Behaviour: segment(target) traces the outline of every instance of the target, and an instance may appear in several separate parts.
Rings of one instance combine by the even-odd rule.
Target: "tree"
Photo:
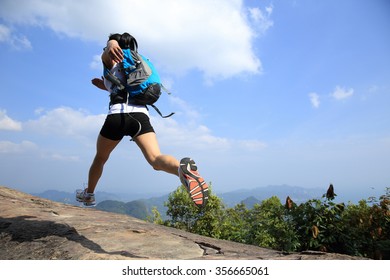
[[[293,225],[286,217],[286,212],[284,207],[281,203],[279,198],[275,196],[271,197],[271,198],[264,200],[259,204],[255,205],[249,213],[249,223],[251,226],[248,239],[249,243],[263,247],[286,251],[294,251],[299,245],[298,237]]]
[[[167,214],[170,218],[167,222],[168,225],[194,233],[211,237],[220,238],[221,232],[220,222],[222,218],[224,209],[220,198],[219,198],[212,193],[212,187],[210,182],[209,187],[209,196],[208,201],[205,207],[200,209],[195,206],[184,186],[179,187],[169,195],[168,200],[164,205],[168,207]]]
[[[221,222],[221,239],[233,241],[241,243],[248,243],[248,235],[250,227],[248,216],[249,216],[249,211],[246,207],[244,203],[240,203],[233,208],[229,208],[224,211],[223,216]]]
[[[390,187],[378,200],[374,198],[359,201],[358,205],[339,203],[334,202],[336,195],[332,184],[321,199],[311,199],[299,205],[295,204],[288,196],[286,200],[286,205],[282,205],[278,197],[274,196],[261,202],[249,210],[241,203],[232,208],[225,208],[221,200],[211,192],[211,184],[210,184],[208,205],[202,209],[195,207],[184,186],[180,186],[177,190],[170,194],[167,203],[169,220],[163,222],[166,225],[189,231],[197,234],[285,251],[295,251],[316,250],[360,256],[378,259],[390,259]],[[153,209],[154,216],[150,219],[156,223],[162,223],[162,219],[157,210]]]
[[[343,251],[344,229],[342,222],[342,215],[345,207],[343,203],[339,204],[334,203],[333,201],[336,196],[333,191],[333,186],[331,185],[327,193],[322,196],[323,200],[317,199],[312,199],[292,209],[290,213],[293,222],[297,230],[301,244],[300,250],[317,250],[331,252],[339,252]]]
[[[163,225],[164,223],[163,219],[162,219],[161,215],[156,206],[155,205],[152,209],[152,216],[148,216],[147,219],[147,221],[155,224]]]
[[[366,200],[359,201],[358,205],[349,204],[342,218],[345,229],[345,253],[347,254],[367,257],[377,259],[390,259],[390,188],[387,187],[386,194],[380,196],[379,200],[373,197]]]
[[[199,210],[196,207],[189,196],[187,191],[183,185],[178,187],[175,191],[170,194],[167,201],[164,205],[169,208],[168,209],[166,214],[171,218],[167,221],[170,226],[192,232],[191,231],[196,220],[198,215]]]

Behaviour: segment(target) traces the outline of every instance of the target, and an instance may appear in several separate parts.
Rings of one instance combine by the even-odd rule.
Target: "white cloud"
[[[310,101],[312,105],[314,108],[318,108],[320,105],[320,98],[318,94],[313,92],[311,93],[309,93],[309,95]]]
[[[213,134],[212,130],[199,122],[201,114],[184,101],[176,97],[172,99],[179,108],[178,116],[180,114],[181,123],[177,122],[174,118],[164,119],[157,117],[151,117],[153,125],[157,133],[161,145],[167,147],[173,146],[177,148],[181,148],[202,151],[208,153],[205,151],[216,152],[224,152],[257,151],[263,150],[267,146],[264,142],[254,139],[240,140],[217,136]]]
[[[96,70],[100,70],[100,72],[102,68],[102,64],[101,55],[96,55],[92,57],[94,58],[93,59],[91,63],[90,64],[90,68]]]
[[[54,153],[44,157],[57,161],[75,162],[79,161],[80,160],[79,156],[66,155],[62,155],[57,153]]]
[[[180,123],[174,118],[162,119],[162,117],[151,115],[152,123],[157,133],[161,145],[167,147],[188,148],[200,150],[228,150],[237,145],[245,149],[252,149],[260,145],[255,141],[239,141],[222,137],[215,136],[209,128],[199,122],[199,113],[188,104],[176,97],[175,101],[181,111],[176,113],[181,114],[181,120],[186,119]],[[23,124],[27,134],[47,135],[60,137],[62,141],[69,142],[69,140],[84,141],[88,138],[88,143],[94,141],[104,122],[106,114],[96,115],[92,115],[81,110],[76,110],[66,107],[61,107],[46,111],[40,111],[40,115],[36,119],[30,120]],[[74,158],[68,158],[74,160]]]
[[[0,42],[5,42],[9,39],[11,32],[9,28],[4,25],[0,24]]]
[[[5,110],[0,110],[0,130],[5,130],[20,131],[22,130],[22,126],[21,123],[10,118],[7,114]]]
[[[240,140],[242,141],[238,141],[239,146],[241,146],[244,150],[251,151],[253,152],[262,150],[266,148],[267,146],[268,145],[264,142],[257,140]]]
[[[61,107],[46,111],[43,107],[36,110],[36,118],[22,123],[15,123],[19,126],[14,125],[14,127],[23,127],[24,132],[23,136],[26,140],[19,143],[15,141],[0,141],[0,153],[7,154],[18,154],[33,155],[41,158],[41,159],[70,162],[74,162],[79,161],[79,155],[85,151],[84,147],[92,147],[103,123],[106,115],[91,115],[82,110],[76,110],[66,107]],[[0,128],[6,123],[7,117],[4,111],[0,111]],[[12,126],[7,125],[8,129]]]
[[[52,134],[63,137],[69,137],[77,139],[88,137],[92,135],[96,135],[100,129],[105,119],[105,115],[89,115],[88,113],[81,110],[76,110],[66,107],[60,107],[46,112],[42,112],[38,119],[29,121],[24,124],[27,130],[42,134]]]
[[[97,41],[103,45],[110,33],[127,31],[131,33],[137,38],[141,49],[163,68],[171,73],[184,73],[195,68],[203,73],[206,81],[227,78],[244,73],[256,74],[262,71],[261,62],[254,52],[252,42],[255,37],[269,29],[273,24],[270,18],[272,11],[272,6],[266,7],[263,12],[259,7],[245,8],[243,0],[184,0],[180,1],[172,0],[161,1],[157,0],[118,0],[114,2],[90,0],[78,1],[56,0],[20,0],[16,2],[12,0],[3,0],[1,4],[0,17],[11,23],[47,27],[60,34],[85,40]]]
[[[151,116],[152,123],[157,133],[161,145],[168,147],[186,148],[190,147],[199,150],[228,150],[234,146],[235,140],[213,135],[212,131],[206,126],[199,123],[199,113],[183,101],[176,98],[174,102],[177,102],[179,109],[182,108],[182,112],[178,112],[185,121],[179,123],[173,118],[163,119],[158,116]],[[92,115],[81,110],[76,110],[66,107],[61,107],[46,111],[41,112],[37,119],[30,120],[23,124],[28,133],[48,135],[60,137],[62,141],[77,140],[84,140],[88,139],[88,142],[95,141],[96,137],[100,130],[105,118],[106,114],[96,115]],[[239,145],[247,150],[248,147],[253,148],[255,144],[250,142],[242,143]]]
[[[177,107],[178,107],[180,111],[185,112],[186,117],[187,117],[192,120],[198,120],[201,118],[201,114],[190,106],[187,102],[180,98],[176,96],[170,96],[169,98],[172,103]]]
[[[31,49],[32,47],[31,43],[27,38],[26,36],[12,33],[11,29],[6,26],[2,24],[0,24],[0,43],[8,44],[10,46],[14,49],[17,50]]]
[[[351,97],[353,95],[354,91],[352,88],[348,89],[338,86],[337,85],[333,93],[331,93],[331,95],[334,99],[338,100],[342,100]]]
[[[20,144],[9,141],[0,141],[0,153],[22,153],[28,151],[36,150],[37,149],[37,145],[32,142],[28,141],[22,141]]]
[[[34,162],[34,166],[25,170],[31,171],[31,175],[25,175],[24,178],[38,186],[43,188],[46,170],[52,170],[59,173],[63,169],[69,174],[79,174],[77,179],[67,176],[48,178],[48,186],[59,181],[68,187],[87,175],[87,171],[95,151],[96,137],[104,121],[105,115],[94,115],[82,110],[76,110],[64,107],[49,110],[40,108],[31,120],[23,123],[25,141],[21,143],[17,141],[0,141],[0,153],[5,163],[23,156],[23,166],[28,166],[27,160]],[[174,118],[163,119],[155,114],[151,114],[152,123],[156,131],[161,151],[179,158],[183,156],[192,156],[201,165],[207,178],[213,176],[206,174],[218,164],[222,179],[226,171],[224,167],[231,167],[232,162],[238,156],[247,160],[257,161],[259,153],[263,153],[266,147],[265,143],[257,139],[236,139],[218,135],[209,127],[201,123],[199,119],[199,113],[188,104],[176,99],[179,109],[183,111],[177,111],[180,118]],[[178,183],[177,178],[168,176],[145,179],[144,175],[152,171],[143,160],[142,155],[134,143],[130,143],[127,137],[118,147],[112,157],[108,170],[100,182],[100,186],[115,184],[117,188],[125,187],[116,174],[129,171],[125,163],[130,159],[129,165],[139,160],[132,169],[136,178],[136,185],[149,185],[154,185],[153,180],[161,181],[166,180],[165,186],[174,186]],[[10,168],[19,163],[13,160]],[[109,171],[112,167],[116,172]]]
[[[229,150],[231,147],[231,142],[228,138],[214,136],[209,128],[201,124],[191,121],[187,123],[179,123],[173,119],[162,119],[159,117],[152,117],[152,123],[156,131],[161,146],[172,147],[179,149],[203,150]]]
[[[273,22],[271,19],[271,15],[273,10],[273,6],[271,5],[265,8],[265,12],[261,10],[261,9],[257,7],[253,8],[248,8],[249,13],[250,17],[254,22],[256,27],[255,27],[260,33],[261,34],[265,33],[269,28],[273,26]]]

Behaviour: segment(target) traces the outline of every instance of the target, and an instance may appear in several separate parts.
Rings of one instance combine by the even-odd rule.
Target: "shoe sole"
[[[83,206],[86,207],[90,208],[95,207],[96,207],[96,203],[94,204],[89,204],[83,203]]]
[[[196,164],[193,159],[187,158],[183,158],[180,162],[180,167],[182,174],[187,177],[188,185],[182,180],[183,185],[185,186],[189,194],[195,205],[199,207],[203,207],[207,204],[208,196],[208,186],[203,178],[198,173]],[[196,172],[197,174],[191,173]]]

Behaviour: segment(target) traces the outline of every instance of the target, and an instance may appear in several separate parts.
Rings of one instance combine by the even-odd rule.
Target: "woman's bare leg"
[[[160,170],[179,176],[179,161],[170,155],[165,155],[161,154],[155,133],[151,132],[140,135],[134,140],[140,148],[149,164],[156,170]],[[185,158],[181,161],[185,164],[181,168],[180,178],[183,185],[185,185],[190,196],[195,205],[199,207],[204,207],[208,200],[208,186],[204,179],[199,174],[197,171],[197,167],[194,161],[189,158]]]
[[[89,171],[88,187],[87,192],[89,193],[93,193],[99,180],[101,176],[103,171],[104,165],[107,161],[111,153],[114,149],[119,143],[121,141],[114,141],[104,137],[99,134],[97,141],[96,150],[96,154]]]
[[[156,136],[155,132],[150,132],[141,135],[135,138],[135,141],[141,150],[145,158],[152,167],[156,170],[161,170],[174,175],[179,176],[178,171],[179,165],[179,161],[175,158],[169,155],[163,155],[160,150]]]

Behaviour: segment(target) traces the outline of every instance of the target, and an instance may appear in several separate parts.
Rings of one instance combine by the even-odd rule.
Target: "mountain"
[[[241,201],[241,203],[245,204],[245,206],[249,209],[253,208],[254,205],[262,203],[261,202],[261,201],[253,196],[251,196]]]
[[[153,207],[157,207],[157,208],[164,220],[166,218],[166,214],[167,209],[164,205],[164,202],[168,200],[168,194],[160,197],[154,197],[147,199],[141,199],[133,200],[129,202],[124,201],[123,199],[131,196],[129,195],[125,196],[121,195],[113,194],[105,192],[97,192],[96,194],[97,204],[96,209],[102,210],[110,212],[126,214],[137,218],[145,220],[148,216],[152,215],[152,211]],[[79,206],[82,203],[75,201],[75,193],[53,190],[49,190],[39,193],[32,193],[32,195],[51,200],[57,202]]]
[[[288,195],[296,203],[301,203],[314,198],[320,198],[327,190],[319,189],[309,189],[295,186],[281,185],[262,187],[251,189],[243,189],[216,195],[222,199],[222,202],[228,207],[233,207],[239,203],[243,202],[248,208],[252,208],[257,203],[261,203],[262,200],[275,196],[279,197],[283,204]],[[139,199],[128,201],[123,201],[126,196],[113,194],[105,192],[96,192],[97,204],[96,208],[103,211],[125,214],[144,220],[149,216],[151,216],[153,207],[156,207],[163,219],[167,219],[166,212],[168,208],[163,205],[168,199],[168,194],[163,196],[148,198],[150,199]],[[49,190],[45,192],[33,194],[34,195],[54,201],[75,205],[81,205],[74,199],[74,193],[70,193],[56,190]]]
[[[72,192],[67,192],[55,190],[49,190],[39,193],[31,193],[32,195],[58,202],[61,202],[67,204],[76,205],[80,205],[80,203],[75,200],[75,192],[71,193]],[[128,201],[131,197],[129,195],[115,194],[106,192],[102,192],[98,191],[96,194],[97,203],[98,203],[105,200]]]
[[[102,210],[110,212],[126,214],[139,219],[146,220],[148,216],[151,216],[153,207],[157,207],[158,211],[160,212],[163,219],[167,218],[166,217],[166,208],[164,207],[164,203],[167,199],[167,195],[163,197],[159,198],[144,199],[131,201],[126,203],[118,201],[112,200],[106,200],[101,202],[97,204],[96,209]]]
[[[221,198],[224,204],[228,207],[233,207],[240,203],[244,203],[247,208],[251,208],[256,204],[260,204],[262,200],[267,199],[273,196],[278,196],[283,204],[288,195],[295,203],[301,203],[313,198],[320,198],[324,192],[322,189],[307,189],[300,187],[293,187],[286,185],[282,185],[280,186],[271,186],[245,190],[240,190],[216,195]],[[168,208],[164,206],[164,202],[168,200],[168,195],[156,198],[136,200],[125,203],[117,201],[109,200],[100,202],[97,206],[98,209],[111,212],[127,214],[140,219],[145,219],[152,214],[152,208],[156,206],[163,219],[167,219],[166,212]]]
[[[54,190],[49,190],[39,193],[31,193],[32,195],[47,199],[58,202],[62,202],[62,203],[75,205],[76,201],[75,200],[75,195],[76,194],[67,192]]]
[[[216,195],[222,199],[226,206],[233,207],[237,204],[247,200],[249,198],[248,204],[245,203],[249,209],[249,203],[253,205],[257,202],[258,203],[273,196],[277,196],[283,204],[288,195],[296,204],[302,203],[310,199],[319,198],[326,192],[326,189],[314,188],[309,189],[296,186],[282,185],[271,185],[271,186],[255,188],[256,189],[243,189]]]

